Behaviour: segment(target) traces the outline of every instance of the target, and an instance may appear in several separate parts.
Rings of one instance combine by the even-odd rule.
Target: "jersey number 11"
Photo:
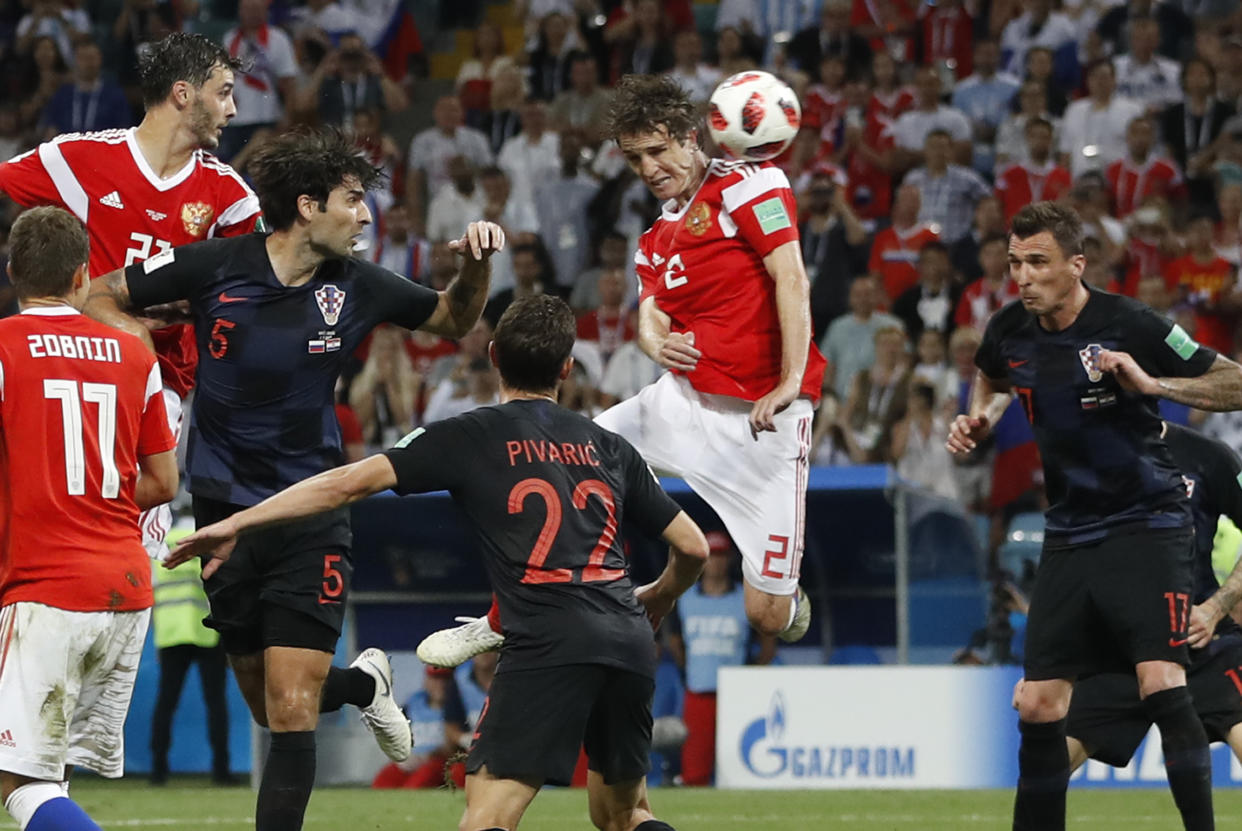
[[[117,392],[116,385],[82,382],[80,395],[78,382],[67,379],[44,379],[45,400],[60,400],[63,429],[68,495],[85,495],[86,466],[83,430],[83,401],[98,405],[98,450],[102,466],[101,496],[108,499],[116,499],[120,491],[120,476],[115,459],[116,413]]]

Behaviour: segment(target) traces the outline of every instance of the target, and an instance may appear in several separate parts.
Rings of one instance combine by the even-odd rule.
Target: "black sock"
[[[1066,794],[1070,772],[1069,757],[1066,742],[1066,720],[1062,719],[1054,722],[1042,723],[1019,722],[1021,737],[1019,753],[1019,777],[1014,808],[1013,831],[1064,831],[1066,820]]]
[[[313,786],[316,770],[315,731],[271,733],[271,744],[258,795],[256,811],[256,831],[301,831],[306,808]]]
[[[320,709],[321,713],[338,711],[346,704],[352,704],[358,707],[370,706],[375,694],[375,678],[358,668],[347,668],[331,667],[323,687]]]
[[[676,831],[671,825],[656,819],[651,819],[636,826],[635,831]]]
[[[1195,710],[1188,690],[1184,686],[1161,691],[1148,696],[1144,701],[1144,710],[1160,730],[1169,785],[1187,831],[1214,831],[1211,784],[1211,765],[1207,736]]]

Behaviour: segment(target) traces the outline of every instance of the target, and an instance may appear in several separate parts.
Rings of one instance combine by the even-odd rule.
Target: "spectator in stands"
[[[1225,39],[1218,58],[1213,64],[1216,74],[1217,85],[1216,93],[1218,99],[1236,105],[1242,95],[1242,35],[1234,34]]]
[[[270,0],[240,0],[238,8],[238,24],[225,34],[223,41],[231,56],[242,61],[242,70],[236,73],[233,93],[238,112],[223,133],[218,154],[225,160],[232,159],[259,130],[275,128],[285,122],[285,107],[293,104],[299,70],[292,41],[282,28],[268,24]]]
[[[849,299],[851,312],[832,321],[820,345],[827,362],[825,373],[824,391],[833,393],[841,403],[846,400],[856,374],[869,368],[875,360],[875,334],[882,329],[902,329],[901,320],[891,315],[877,310],[877,289],[873,277],[865,275],[856,278],[851,285]]]
[[[1214,184],[1211,177],[1211,171],[1217,155],[1217,140],[1222,134],[1226,123],[1234,116],[1236,109],[1234,102],[1223,101],[1216,97],[1216,77],[1214,69],[1208,62],[1199,58],[1190,58],[1182,68],[1182,88],[1185,96],[1166,108],[1160,118],[1160,132],[1167,152],[1185,174],[1190,202],[1201,208],[1212,208],[1214,200]]]
[[[985,515],[989,510],[994,454],[994,442],[986,440],[981,446],[964,458],[956,457],[952,473],[959,499],[969,512]],[[969,411],[970,392],[977,372],[974,362],[974,357],[982,339],[981,331],[968,327],[958,327],[949,338],[949,357],[957,383],[956,399],[949,411],[950,416]]]
[[[717,31],[716,46],[716,63],[724,78],[743,71],[758,68],[762,60],[763,46],[751,32],[744,32],[734,27],[726,27]]]
[[[482,315],[493,329],[505,310],[517,298],[540,294],[555,294],[562,297],[567,293],[556,284],[555,275],[543,246],[537,242],[515,244],[512,249],[514,277],[514,286],[494,293],[486,304]]]
[[[378,109],[389,112],[401,111],[409,104],[401,87],[384,73],[384,68],[378,56],[367,47],[361,36],[349,32],[340,38],[339,47],[326,55],[304,85],[300,93],[302,110],[318,112],[320,123],[348,127],[352,126],[354,114],[360,110]]]
[[[1067,84],[1058,79],[1055,74],[1054,56],[1052,50],[1044,47],[1034,47],[1027,52],[1024,80],[1037,82],[1045,93],[1046,110],[1059,120],[1063,115],[1070,99],[1066,91],[1076,88],[1078,81],[1077,77]]]
[[[461,228],[478,218],[482,214],[483,200],[478,188],[474,169],[469,159],[461,154],[448,159],[449,183],[441,187],[430,202],[426,226],[428,239],[433,242],[444,242],[458,237]]]
[[[1141,105],[1117,94],[1115,69],[1109,60],[1101,60],[1087,66],[1086,72],[1087,97],[1075,101],[1066,109],[1059,141],[1060,163],[1069,169],[1075,180],[1085,172],[1102,170],[1124,154],[1126,129],[1130,122],[1142,113]]]
[[[522,130],[506,141],[498,156],[498,164],[508,175],[515,191],[522,198],[529,200],[533,198],[534,185],[555,175],[560,168],[559,135],[548,128],[547,106],[542,100],[530,99],[523,104],[521,112]]]
[[[602,270],[598,279],[597,291],[600,301],[596,308],[579,314],[577,318],[577,338],[582,341],[589,341],[597,344],[601,356],[606,363],[622,343],[633,340],[637,334],[630,321],[630,316],[622,306],[625,296],[625,286],[626,276],[624,268],[615,267]]]
[[[134,120],[133,113],[122,89],[117,85],[101,77],[102,52],[98,44],[90,40],[80,40],[75,47],[75,57],[72,81],[61,86],[52,97],[43,112],[41,122],[45,139],[64,133],[93,131],[131,126]],[[0,156],[6,159],[16,154],[4,155],[0,150]]]
[[[906,415],[893,427],[889,457],[895,461],[898,476],[905,480],[946,499],[957,500],[959,496],[956,482],[952,475],[954,464],[943,440],[949,424],[936,406],[935,387],[915,379],[910,388]]]
[[[1077,27],[1065,14],[1053,10],[1052,0],[1022,0],[1023,13],[1009,22],[1004,28],[1001,38],[1002,66],[1016,76],[1023,73],[1027,51],[1035,47],[1044,47],[1052,52],[1055,77],[1064,83],[1072,86],[1077,77],[1078,61]]]
[[[952,281],[952,272],[946,247],[941,241],[931,241],[924,245],[919,254],[918,265],[919,281],[893,303],[892,314],[902,321],[912,340],[917,341],[926,328],[947,334],[952,328],[960,290]]]
[[[138,73],[139,60],[146,52],[149,45],[161,39],[171,29],[172,8],[168,5],[159,5],[156,0],[123,0],[121,9],[112,26],[112,37],[120,58],[117,74],[118,81],[125,90],[132,106],[137,110],[142,104]]]
[[[752,631],[746,620],[742,585],[730,573],[738,556],[731,540],[724,531],[710,531],[706,533],[710,554],[699,581],[680,598],[670,619],[667,643],[677,665],[684,671],[686,686],[682,711],[687,733],[681,752],[681,773],[683,785],[708,786],[712,784],[715,767],[716,745],[717,675],[720,668],[747,664]],[[774,639],[753,635],[763,645],[753,664],[764,665],[770,663],[776,652]]]
[[[971,231],[949,247],[951,265],[955,273],[957,282],[964,285],[978,278],[983,273],[979,264],[979,253],[983,240],[991,236],[1006,233],[1007,226],[1003,218],[1000,201],[992,195],[979,200],[976,204]]]
[[[526,65],[528,76],[528,85],[531,97],[549,102],[569,87],[570,60],[577,47],[576,34],[571,37],[569,18],[564,14],[553,12],[541,18],[535,47],[527,52]]]
[[[1242,265],[1242,184],[1232,183],[1223,183],[1217,187],[1217,213],[1219,217],[1214,236],[1214,248],[1219,255],[1236,266]]]
[[[1122,54],[1127,48],[1126,36],[1128,25],[1132,20],[1147,17],[1155,17],[1159,34],[1159,53],[1167,58],[1178,60],[1182,58],[1193,37],[1194,27],[1186,13],[1176,4],[1159,0],[1129,0],[1113,7],[1101,19],[1096,31],[1103,42],[1107,54]]]
[[[555,130],[562,131],[572,128],[584,131],[587,140],[591,147],[597,146],[603,134],[603,126],[611,99],[610,92],[599,86],[595,58],[585,52],[576,52],[571,56],[569,72],[570,87],[556,96],[549,110],[549,116]]]
[[[536,185],[534,192],[534,206],[540,232],[551,258],[555,273],[563,286],[571,287],[576,276],[586,267],[591,251],[591,217],[588,207],[599,191],[599,184],[582,169],[583,136],[577,130],[569,129],[562,132],[560,142],[561,167],[557,176]]]
[[[884,293],[874,301],[882,308],[886,308],[918,279],[915,265],[920,250],[928,241],[940,238],[938,232],[920,220],[921,210],[921,190],[912,184],[904,184],[896,190],[892,211],[892,225],[876,233],[871,248],[868,269]],[[851,309],[855,305],[851,299]]]
[[[599,405],[605,409],[625,399],[637,394],[644,386],[655,381],[661,373],[663,369],[646,355],[634,339],[620,345],[608,361],[599,385]],[[636,330],[638,318],[637,309],[629,313],[629,325]]]
[[[866,116],[870,119],[875,119],[890,123],[894,122],[901,114],[914,107],[916,100],[914,92],[907,86],[901,84],[898,74],[898,65],[892,56],[885,52],[877,52],[872,56],[871,73],[871,93],[867,106]]]
[[[916,74],[917,106],[899,116],[892,128],[898,153],[895,162],[896,170],[908,170],[924,162],[923,154],[927,137],[934,130],[944,131],[951,140],[952,158],[962,164],[970,164],[972,152],[972,132],[969,120],[960,110],[942,103],[942,83],[939,73],[932,67],[921,67]]]
[[[480,132],[463,124],[463,110],[456,96],[448,95],[437,99],[433,115],[435,126],[421,132],[411,141],[408,157],[407,197],[412,200],[412,216],[421,218],[424,192],[429,199],[450,181],[448,161],[455,156],[463,156],[479,168],[492,164],[493,160],[487,137]]]
[[[444,712],[447,699],[457,695],[452,669],[426,666],[422,687],[405,702],[403,710],[410,721],[414,739],[414,751],[408,759],[400,763],[389,763],[377,774],[372,783],[372,788],[404,788],[417,789],[442,787],[445,782],[445,767],[449,759],[461,749],[463,741],[469,741],[466,723],[446,723]]]
[[[1006,227],[1021,208],[1034,202],[1045,200],[1056,201],[1072,187],[1069,170],[1055,163],[1053,156],[1053,128],[1050,122],[1040,117],[1032,117],[1025,122],[1025,142],[1027,150],[1027,159],[1003,166],[996,175],[996,195],[1001,202],[1004,221]]]
[[[911,371],[911,383],[925,383],[934,389],[934,405],[936,410],[950,417],[956,412],[950,408],[955,407],[958,394],[957,371],[947,363],[946,338],[945,333],[926,328],[915,343],[915,357],[917,361]]]
[[[821,158],[833,154],[838,148],[834,147],[847,105],[844,90],[847,70],[844,59],[836,55],[826,55],[818,66],[812,83],[802,95],[802,130],[814,132],[818,140],[815,146],[815,158]]]
[[[1167,106],[1174,104],[1183,97],[1178,83],[1182,68],[1176,61],[1157,54],[1156,49],[1159,39],[1159,26],[1155,18],[1149,16],[1132,19],[1129,25],[1130,50],[1127,54],[1114,56],[1113,61],[1118,93],[1144,105],[1150,113],[1159,113]]]
[[[630,13],[615,17],[608,25],[604,32],[604,40],[610,50],[610,79],[614,83],[626,74],[658,74],[673,68],[674,56],[669,24],[665,17],[659,0],[632,0]]]
[[[1007,165],[1029,160],[1030,156],[1025,133],[1026,124],[1033,119],[1043,119],[1052,127],[1053,141],[1049,151],[1056,147],[1056,136],[1061,122],[1047,110],[1045,88],[1036,81],[1028,80],[1023,82],[1017,96],[1018,111],[1006,117],[998,127],[995,146],[997,169],[1002,169]]]
[[[816,74],[821,61],[827,56],[839,56],[845,60],[847,73],[850,77],[859,77],[869,70],[871,59],[871,48],[865,39],[850,27],[851,6],[849,0],[825,0],[821,12],[818,26],[809,26],[797,32],[786,48],[786,54],[790,62],[797,68],[811,75]]]
[[[292,25],[292,33],[300,54],[314,66],[334,47],[341,36],[358,28],[359,21],[355,6],[346,7],[335,0],[307,0],[306,4],[289,10]]]
[[[369,350],[361,372],[350,382],[349,403],[360,423],[365,441],[370,449],[390,447],[412,428],[416,402],[422,379],[415,373],[403,345],[403,334],[393,327],[383,326],[373,332],[369,346]]]
[[[520,133],[522,126],[521,114],[525,106],[524,77],[522,71],[514,65],[509,65],[499,70],[488,83],[490,97],[487,109],[467,111],[466,123],[487,136],[491,152],[497,156],[506,142]]]
[[[423,416],[423,423],[428,424],[457,416],[479,407],[492,406],[499,403],[499,377],[495,368],[487,358],[481,358],[471,362],[462,380],[451,378],[440,384],[430,393]]]
[[[950,163],[953,150],[951,137],[946,130],[934,129],[926,137],[924,148],[924,166],[911,171],[904,180],[904,184],[919,188],[921,200],[920,220],[938,229],[940,239],[949,245],[969,234],[976,203],[992,191],[975,171],[962,165]]]
[[[15,103],[0,103],[0,158],[7,160],[13,158],[28,146],[27,142],[23,139],[18,109]],[[0,215],[0,223],[3,223],[0,232],[0,240],[7,240],[7,232],[8,222]],[[0,243],[0,252],[4,251],[4,246]],[[30,147],[34,144],[32,140]]]
[[[821,336],[831,321],[849,310],[849,287],[853,278],[867,271],[868,235],[849,204],[846,188],[834,179],[830,171],[820,168],[813,173],[804,196],[803,220],[798,224],[803,259],[811,286],[811,305],[814,337]]]
[[[1132,297],[1136,297],[1140,279],[1166,274],[1168,264],[1182,253],[1179,241],[1173,230],[1168,203],[1159,198],[1152,198],[1140,204],[1125,223],[1128,235],[1125,245],[1125,269],[1122,285],[1122,293]],[[1168,289],[1161,277],[1161,289]]]
[[[481,187],[482,217],[501,226],[504,230],[507,240],[517,241],[534,234],[540,229],[530,200],[514,194],[509,178],[502,169],[491,165],[480,172],[479,181]],[[493,254],[490,261],[492,270],[490,291],[494,293],[504,288],[512,287],[514,283],[511,251],[503,250]]]
[[[720,70],[703,62],[702,36],[695,29],[687,29],[675,34],[673,41],[674,66],[668,72],[696,103],[707,101],[722,77]]]
[[[33,0],[29,5],[29,11],[20,18],[13,33],[13,48],[18,55],[29,55],[33,53],[35,45],[40,38],[50,38],[65,61],[70,62],[74,53],[74,46],[79,40],[90,36],[91,22],[88,12],[65,0]]]
[[[23,60],[22,80],[19,89],[19,122],[24,132],[34,127],[40,115],[59,89],[70,80],[66,64],[54,39],[46,36],[37,37],[29,53]]]
[[[973,64],[974,22],[972,15],[961,0],[946,0],[935,4],[926,4],[919,7],[923,63],[951,70],[953,78],[962,80],[978,69]]]
[[[391,206],[384,214],[384,233],[378,239],[379,248],[376,263],[413,281],[426,284],[430,272],[431,246],[429,241],[413,233],[408,210],[405,205],[398,203]]]
[[[629,255],[628,244],[625,235],[611,228],[602,234],[597,249],[598,265],[582,271],[575,280],[569,299],[570,306],[577,312],[586,312],[600,305],[599,280],[604,270],[619,269],[626,270]],[[627,298],[635,292],[624,286],[623,291]]]
[[[466,112],[468,122],[472,112],[482,112],[491,109],[492,100],[491,87],[502,72],[517,69],[516,63],[506,52],[502,31],[495,23],[484,19],[476,28],[471,58],[463,62],[458,71],[455,81],[455,90]]]
[[[593,373],[588,367],[593,361],[587,355],[592,355],[596,366],[602,371],[598,353],[591,350],[594,344],[587,341],[578,341],[574,347],[574,355],[575,363],[571,371],[558,390],[558,403],[565,408],[593,419],[602,411],[598,402],[598,392],[592,377]]]
[[[1214,218],[1209,212],[1199,212],[1190,219],[1186,231],[1187,253],[1171,262],[1166,273],[1166,282],[1173,287],[1179,300],[1190,307],[1194,316],[1196,340],[1224,355],[1232,355],[1235,342],[1234,331],[1242,305],[1242,298],[1238,295],[1236,281],[1237,268],[1218,255],[1213,247]]]
[[[763,51],[773,45],[774,35],[786,40],[805,29],[815,27],[820,9],[820,3],[803,0],[769,0],[763,3],[757,3],[752,0],[721,0],[715,23],[717,30],[722,32],[727,29],[748,33],[759,48],[758,62],[762,65],[771,65],[774,55]]]
[[[1086,236],[1083,243],[1083,252],[1086,259],[1083,275],[1083,281],[1087,284],[1101,290],[1113,293],[1120,293],[1121,289],[1120,283],[1117,279],[1115,270],[1104,255],[1101,240],[1096,236]]]
[[[840,413],[846,446],[851,460],[856,464],[891,462],[891,435],[894,426],[906,413],[910,374],[906,336],[899,327],[884,327],[874,333],[874,360],[871,366],[855,375],[845,404]]]
[[[470,365],[481,359],[487,359],[493,328],[486,318],[481,318],[457,343],[458,349],[454,352],[435,359],[429,371],[426,382],[428,388],[434,389],[447,382],[464,383]]]
[[[975,43],[973,54],[974,73],[957,84],[952,95],[952,104],[970,120],[973,138],[973,165],[975,170],[989,176],[996,163],[994,147],[998,128],[1020,86],[1019,78],[1008,73],[998,72],[999,48],[994,40],[982,39]]]
[[[865,81],[851,81],[846,86],[846,107],[841,132],[841,146],[836,156],[837,163],[844,171],[845,187],[849,203],[869,232],[879,220],[887,220],[890,212],[892,192],[892,168],[894,152],[894,141],[889,122],[883,116],[866,115],[865,102],[872,100],[870,93]]]
[[[954,322],[957,327],[966,326],[980,332],[984,330],[988,321],[1002,307],[1019,298],[1019,291],[1009,272],[1008,259],[1008,240],[1006,235],[997,233],[984,238],[979,248],[979,260],[981,276],[967,285],[963,291],[956,308]]]
[[[1172,160],[1154,153],[1156,135],[1154,124],[1149,116],[1139,116],[1132,120],[1126,130],[1126,155],[1110,164],[1105,171],[1113,207],[1112,214],[1120,219],[1126,218],[1141,204],[1149,198],[1156,197],[1176,202],[1184,198],[1185,190],[1180,170]]]

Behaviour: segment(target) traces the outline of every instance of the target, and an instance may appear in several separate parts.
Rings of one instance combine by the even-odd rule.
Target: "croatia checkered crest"
[[[327,284],[315,291],[314,295],[319,309],[327,326],[336,326],[346,298],[346,293],[333,284]]]

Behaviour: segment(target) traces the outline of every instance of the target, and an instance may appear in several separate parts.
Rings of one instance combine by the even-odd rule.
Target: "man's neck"
[[[1093,107],[1097,109],[1105,109],[1111,104],[1112,96],[1112,92],[1107,95],[1091,95],[1090,100]]]
[[[926,164],[926,169],[929,174],[937,178],[944,176],[947,172],[948,166],[947,164],[939,165]]]
[[[698,191],[706,175],[708,164],[707,156],[700,150],[695,150],[693,164],[693,175],[689,178],[686,190],[675,198],[676,207],[678,211],[687,205]]]
[[[96,77],[91,79],[78,79],[76,82],[77,89],[84,92],[93,92],[101,86],[101,81],[99,77]]]
[[[1133,153],[1128,154],[1131,163],[1135,166],[1141,167],[1149,161],[1151,157],[1150,151],[1147,151],[1140,156]]]
[[[1049,157],[1047,154],[1043,154],[1041,158],[1033,157],[1031,159],[1031,163],[1033,166],[1042,168],[1047,164]]]
[[[995,290],[1000,289],[1004,284],[1006,276],[1005,270],[992,275],[984,274],[983,277],[985,283],[990,289]]]
[[[1074,288],[1067,297],[1061,307],[1049,314],[1037,316],[1041,325],[1046,331],[1057,332],[1063,331],[1073,324],[1085,306],[1090,297],[1090,293],[1082,281],[1078,280]]]
[[[700,590],[704,595],[711,596],[721,596],[727,594],[730,588],[731,584],[727,576],[715,577],[704,575],[701,580]]]
[[[184,168],[199,146],[176,122],[178,116],[168,103],[148,111],[135,132],[135,140],[142,155],[153,172],[161,179],[168,178]]]
[[[299,232],[296,227],[292,230],[284,231],[275,231],[267,237],[265,244],[272,269],[278,281],[286,287],[300,286],[310,281],[325,259],[323,255],[313,250],[308,237],[304,234]]]
[[[1186,105],[1189,112],[1196,114],[1200,114],[1207,109],[1209,99],[1207,94],[1202,92],[1194,92],[1187,95]]]
[[[921,103],[919,107],[920,111],[927,112],[938,112],[941,105],[940,101],[936,100],[929,104],[925,103]]]
[[[529,391],[512,388],[502,382],[500,387],[499,400],[502,404],[517,400],[545,400],[556,404],[558,389],[539,391]]]
[[[852,311],[853,316],[857,321],[865,323],[870,320],[874,313],[873,309],[864,311],[866,312]]]
[[[1215,250],[1210,247],[1206,249],[1192,250],[1191,255],[1198,264],[1206,265],[1214,261],[1217,256]]]

